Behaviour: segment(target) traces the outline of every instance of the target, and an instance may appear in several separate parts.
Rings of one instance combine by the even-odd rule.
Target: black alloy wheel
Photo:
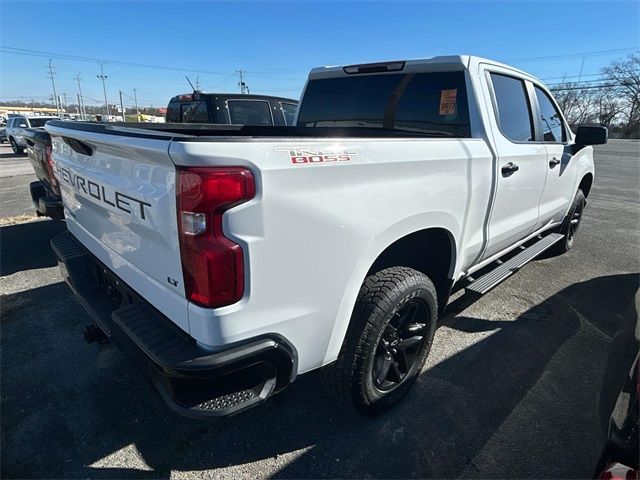
[[[383,332],[377,346],[373,362],[372,373],[375,387],[383,392],[390,392],[402,384],[416,364],[426,340],[426,328],[429,322],[430,313],[426,305],[418,299],[412,299],[401,308],[390,320]]]

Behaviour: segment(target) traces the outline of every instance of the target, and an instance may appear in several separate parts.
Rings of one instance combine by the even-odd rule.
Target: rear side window
[[[167,108],[166,118],[166,122],[173,123],[180,123],[180,104],[176,102],[170,102]]]
[[[546,92],[537,87],[534,87],[539,107],[540,121],[543,134],[543,140],[546,142],[560,143],[566,141],[566,135],[561,116],[549,97]]]
[[[209,121],[207,106],[206,102],[202,101],[194,101],[190,103],[186,103],[181,105],[181,121],[185,123],[208,123]]]
[[[260,126],[268,126],[273,125],[270,106],[267,101],[257,100],[228,100],[227,103],[231,123],[236,124]]]
[[[285,121],[285,125],[290,126],[294,125],[294,120],[297,109],[297,105],[288,103],[281,103],[282,110],[284,117]]]
[[[534,132],[530,107],[524,81],[515,78],[499,74],[491,73],[491,77],[495,98],[497,110],[498,122],[501,132],[508,138],[513,141],[519,142],[534,141]]]
[[[172,123],[209,123],[210,121],[206,102],[201,100],[195,100],[197,101],[178,102],[180,101],[172,102],[171,101],[167,109],[166,121]]]
[[[459,137],[470,137],[470,122],[465,77],[463,72],[434,72],[432,73],[402,73],[371,75],[363,75],[313,80],[308,83],[298,114],[298,126],[322,126],[365,127],[398,130],[436,136]]]

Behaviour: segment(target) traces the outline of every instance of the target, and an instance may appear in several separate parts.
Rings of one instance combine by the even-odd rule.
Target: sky
[[[251,92],[298,98],[303,88],[308,71],[315,66],[348,64],[399,59],[422,58],[446,54],[475,54],[508,63],[529,72],[551,84],[582,73],[582,80],[597,80],[601,69],[613,60],[640,51],[640,1],[510,1],[322,2],[300,1],[277,2],[165,1],[122,2],[108,1],[40,2],[0,0],[1,34],[0,63],[0,100],[46,101],[53,91],[47,65],[51,57],[58,95],[65,92],[70,104],[79,90],[75,78],[79,73],[86,104],[104,104],[98,59],[103,60],[109,104],[116,104],[121,90],[125,106],[132,106],[135,88],[140,106],[165,106],[171,96],[190,91],[185,74],[203,90],[211,92],[238,92],[238,70],[243,70]]]

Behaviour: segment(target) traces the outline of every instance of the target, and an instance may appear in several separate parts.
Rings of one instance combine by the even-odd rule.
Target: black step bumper
[[[60,197],[54,194],[46,192],[47,190],[41,181],[30,182],[30,191],[32,202],[38,216],[47,216],[54,219],[64,219],[63,205]]]
[[[138,295],[80,244],[68,231],[52,239],[51,246],[57,256],[63,276],[96,325],[141,368],[166,402],[176,413],[195,418],[224,416],[234,414],[256,405],[284,388],[295,379],[298,364],[295,349],[283,338],[275,334],[255,338],[220,352],[212,353],[199,347],[193,339]]]

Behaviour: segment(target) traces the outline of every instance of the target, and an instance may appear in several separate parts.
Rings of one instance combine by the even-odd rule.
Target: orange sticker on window
[[[439,115],[452,115],[456,114],[456,103],[457,89],[446,89],[441,91],[440,105],[439,110]]]

